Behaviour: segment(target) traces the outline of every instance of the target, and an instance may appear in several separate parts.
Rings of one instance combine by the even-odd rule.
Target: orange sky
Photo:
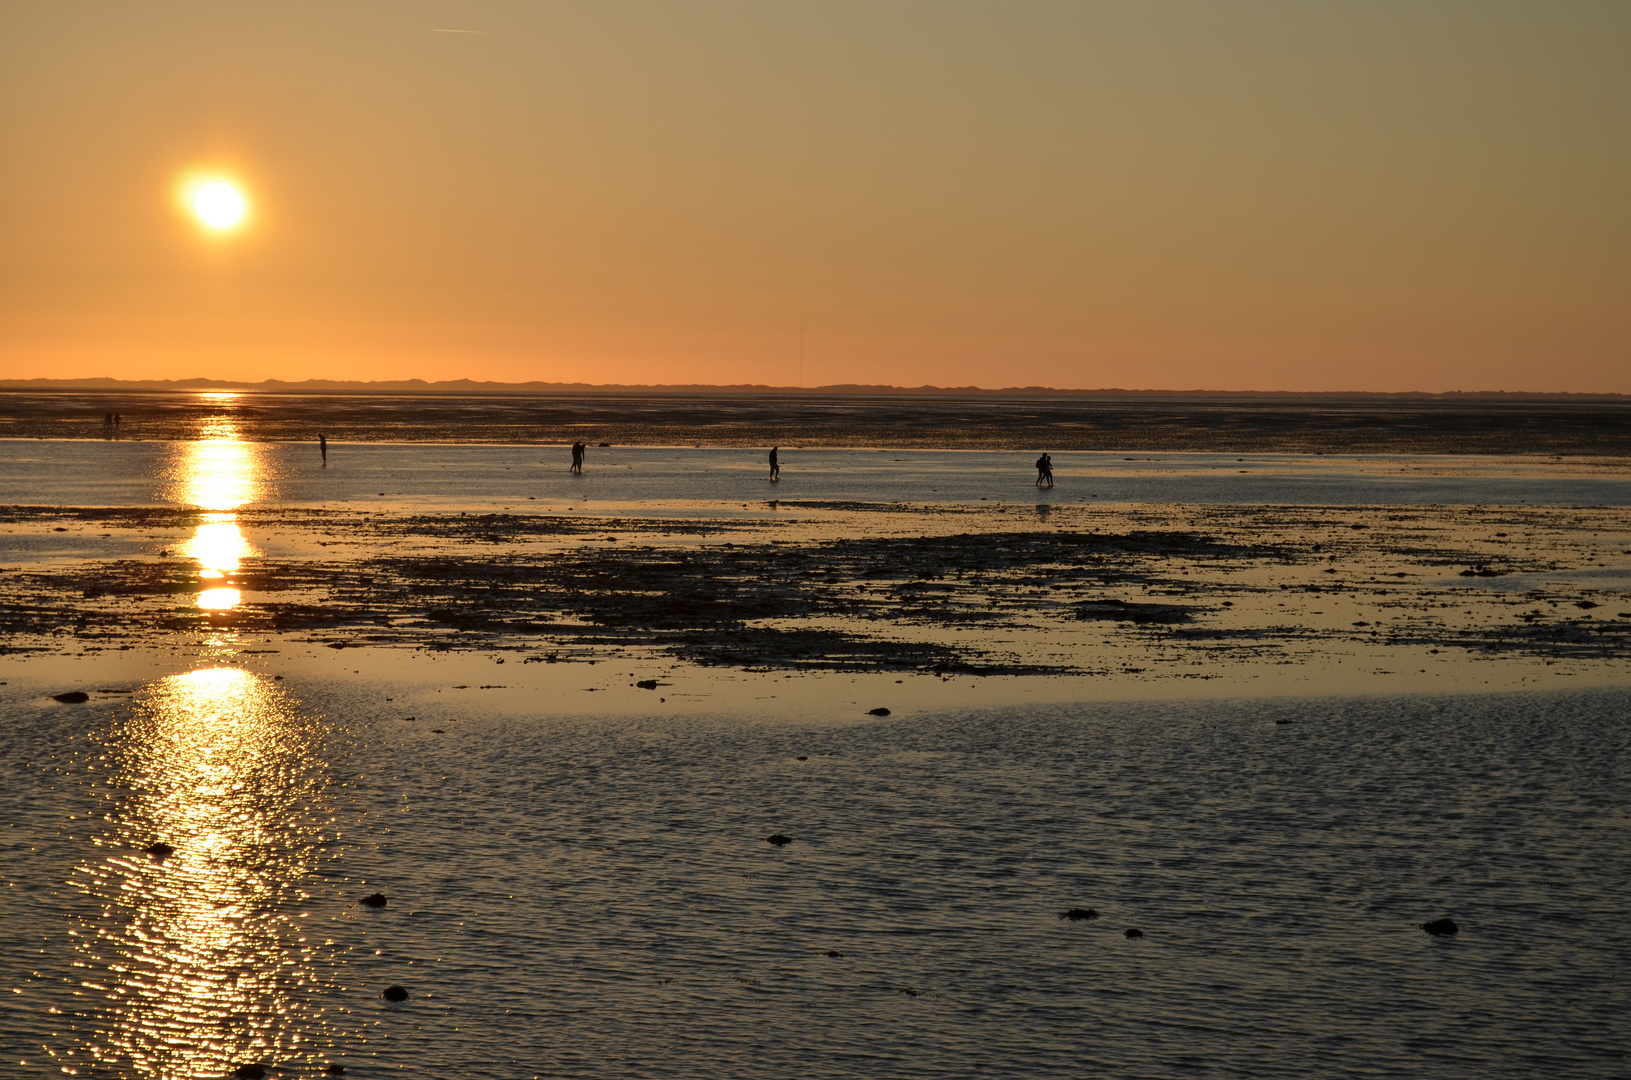
[[[10,3],[0,7],[0,377],[396,378],[797,384],[801,381],[1154,388],[1424,390],[1631,391],[1631,3],[1091,3],[960,2],[654,3]],[[191,169],[234,175],[252,199],[249,226],[213,239],[178,211],[173,189]]]

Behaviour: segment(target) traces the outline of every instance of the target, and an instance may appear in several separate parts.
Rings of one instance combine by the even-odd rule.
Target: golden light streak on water
[[[237,509],[259,498],[265,486],[267,471],[259,444],[243,442],[230,416],[211,416],[203,422],[200,441],[180,444],[178,454],[169,467],[165,497],[197,507],[207,512],[183,550],[198,562],[201,591],[196,605],[202,609],[217,612],[231,612],[241,601],[241,593],[229,579],[239,570],[242,560],[254,552],[237,523]],[[230,405],[236,394],[212,393],[199,396],[213,404]]]
[[[81,885],[105,905],[96,931],[76,937],[97,990],[106,991],[105,1024],[87,1048],[112,1074],[172,1079],[225,1076],[248,1061],[288,1064],[311,1056],[312,1033],[322,1026],[304,1007],[321,975],[316,946],[305,942],[307,887],[324,835],[322,764],[316,754],[320,726],[267,678],[231,668],[204,668],[151,683],[109,748],[117,762],[113,784],[128,793],[112,854],[102,863],[80,867]],[[142,853],[152,843],[168,844],[174,852],[162,858]]]

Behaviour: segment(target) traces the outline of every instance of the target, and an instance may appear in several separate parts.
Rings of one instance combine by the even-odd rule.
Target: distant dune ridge
[[[429,381],[421,379],[367,381],[310,379],[299,381],[269,379],[258,382],[204,378],[161,380],[127,380],[102,377],[74,379],[0,379],[0,391],[101,390],[155,391],[172,390],[228,390],[275,393],[324,393],[531,394],[688,394],[711,395],[744,394],[782,395],[1144,398],[1295,399],[1371,399],[1376,400],[1631,401],[1631,394],[1495,391],[1407,392],[1185,389],[1063,388],[1040,386],[989,388],[973,386],[947,387],[928,385],[909,387],[879,384],[835,384],[812,387],[775,386],[763,384],[603,384],[532,381],[516,383],[464,379]]]

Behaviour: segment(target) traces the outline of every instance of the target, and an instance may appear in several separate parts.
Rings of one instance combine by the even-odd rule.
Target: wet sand
[[[927,672],[936,674],[1117,676],[1158,683],[1213,679],[1232,670],[1341,661],[1413,672],[1450,663],[1500,667],[1517,658],[1569,672],[1631,671],[1631,524],[1624,509],[1417,507],[1322,508],[1195,506],[1026,507],[809,506],[786,502],[721,519],[650,510],[611,517],[561,512],[471,514],[274,508],[239,510],[235,520],[253,549],[227,577],[202,577],[188,544],[208,515],[180,508],[0,508],[7,564],[0,573],[0,650],[12,654],[257,643],[285,637],[326,646],[488,651],[526,662],[580,661],[630,651],[696,665],[762,670]],[[233,589],[231,607],[212,611],[210,590]]]
[[[1037,397],[684,394],[563,394],[555,395],[309,394],[71,390],[49,391],[0,391],[0,438],[102,438],[180,440],[217,437],[225,428],[250,441],[315,441],[318,431],[337,442],[405,442],[525,444],[610,443],[616,445],[861,447],[1327,453],[1631,455],[1631,401],[1580,399],[1385,398],[1173,396]],[[115,430],[102,423],[114,411],[124,420]]]

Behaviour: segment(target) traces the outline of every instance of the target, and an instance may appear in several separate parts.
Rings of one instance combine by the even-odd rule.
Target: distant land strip
[[[255,442],[282,442],[377,443],[724,447],[960,449],[964,450],[1368,454],[1542,454],[1631,460],[1631,400],[1620,398],[1481,396],[1354,397],[1001,394],[661,392],[526,392],[274,391],[263,386],[255,392],[225,393],[197,387],[150,390],[127,386],[0,390],[0,439],[104,439],[120,441],[186,441],[227,438]]]
[[[0,379],[0,391],[103,390],[126,391],[167,391],[212,390],[276,393],[494,394],[687,395],[1043,397],[1105,398],[1432,401],[1496,400],[1501,401],[1584,401],[1631,402],[1628,394],[1485,390],[1430,392],[1210,390],[1098,389],[1073,389],[1038,386],[992,388],[923,386],[911,387],[877,384],[832,384],[806,388],[757,384],[603,384],[534,381],[520,382],[478,381],[467,379],[430,381],[420,379],[368,381],[311,379],[296,381],[269,379],[258,382],[204,378],[161,380],[126,380],[110,378],[40,379]]]

